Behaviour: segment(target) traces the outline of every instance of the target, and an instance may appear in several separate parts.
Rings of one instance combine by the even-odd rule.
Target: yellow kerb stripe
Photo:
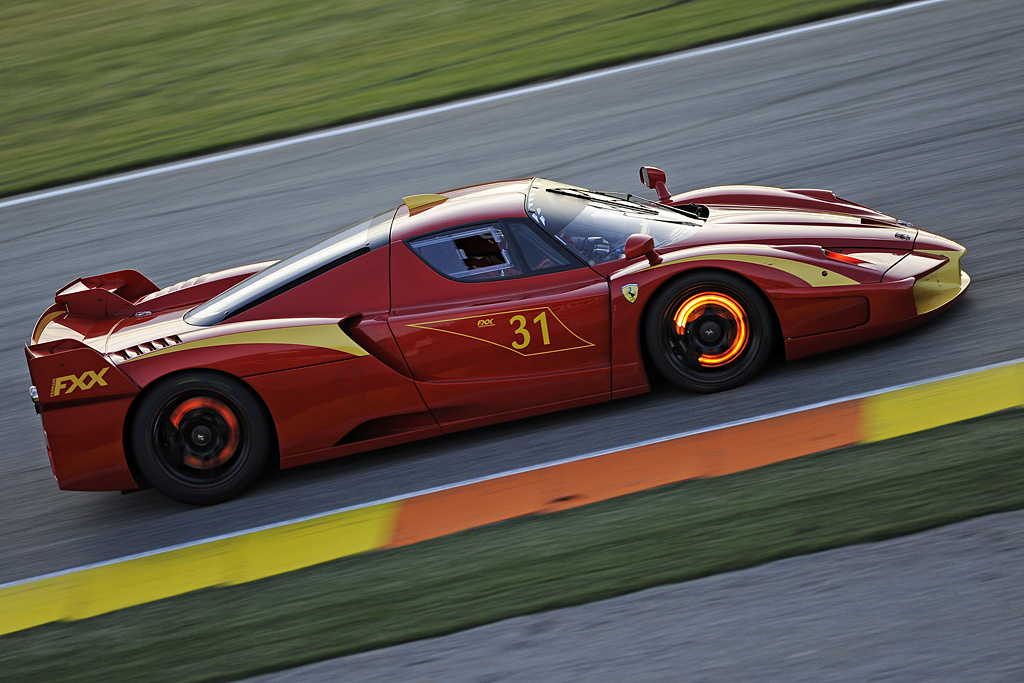
[[[883,440],[1024,405],[1024,362],[898,390],[864,399],[862,418],[864,441],[870,442]]]
[[[393,502],[339,513],[330,516],[239,535],[7,587],[0,591],[0,635],[54,621],[81,619],[209,587],[239,584],[383,547],[390,539],[396,522],[399,503]]]

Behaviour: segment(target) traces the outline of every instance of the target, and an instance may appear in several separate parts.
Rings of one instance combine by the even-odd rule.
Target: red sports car
[[[750,379],[777,348],[793,359],[903,331],[938,313],[968,287],[959,244],[821,190],[727,185],[671,196],[661,170],[644,166],[641,181],[658,192],[656,201],[625,194],[599,192],[539,178],[512,180],[405,198],[403,204],[366,219],[285,260],[206,274],[162,289],[132,269],[79,279],[61,289],[36,325],[26,350],[36,405],[42,416],[53,473],[63,490],[126,490],[150,486],[179,501],[208,505],[238,495],[269,463],[290,467],[469,428],[646,392],[653,372],[693,392],[712,392],[732,388]]]

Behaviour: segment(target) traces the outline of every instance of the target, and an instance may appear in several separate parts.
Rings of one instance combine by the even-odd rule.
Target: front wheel
[[[191,373],[169,378],[144,396],[135,413],[131,435],[134,458],[141,472],[152,486],[172,499],[189,504],[204,505],[222,502],[239,494],[253,482],[266,465],[271,441],[261,406],[243,384],[228,377],[204,373]]]
[[[692,391],[707,393],[730,389],[748,381],[764,364],[772,352],[774,319],[759,291],[744,280],[725,273],[705,272],[686,275],[666,286],[653,298],[645,323],[645,338],[647,349],[656,367],[665,378],[677,385]]]

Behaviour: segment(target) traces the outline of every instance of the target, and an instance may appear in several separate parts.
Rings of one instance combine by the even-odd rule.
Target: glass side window
[[[539,234],[537,230],[529,225],[525,222],[510,222],[508,226],[514,237],[515,242],[529,271],[533,273],[551,270],[560,270],[575,267],[579,264],[568,254],[562,249],[552,244],[548,238]]]
[[[408,244],[413,251],[432,268],[446,277],[460,281],[485,281],[521,277],[548,271],[561,270],[579,265],[572,258],[539,234],[525,222],[507,221],[452,229],[411,240]]]

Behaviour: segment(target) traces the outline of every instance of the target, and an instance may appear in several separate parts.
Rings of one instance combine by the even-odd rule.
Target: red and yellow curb
[[[0,635],[55,621],[77,620],[205,588],[239,584],[375,549],[403,546],[523,515],[553,512],[685,480],[721,476],[856,443],[879,441],[1024,405],[1024,363],[1024,359],[987,368],[692,433],[673,436],[612,451],[593,454],[333,512],[17,582],[0,585]]]

